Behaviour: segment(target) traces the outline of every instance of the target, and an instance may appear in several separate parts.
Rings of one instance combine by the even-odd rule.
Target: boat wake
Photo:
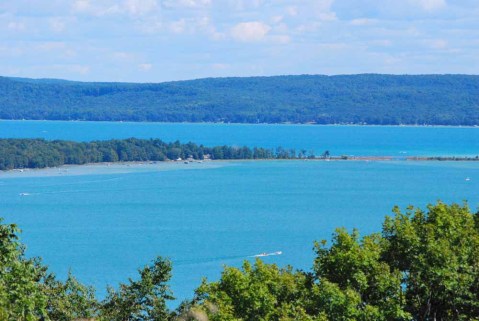
[[[233,260],[243,259],[246,257],[243,255],[241,256],[223,256],[219,257],[201,258],[188,259],[178,260],[172,260],[173,266],[191,265],[208,263],[221,262]]]
[[[251,256],[252,257],[262,257],[273,256],[282,255],[282,251],[277,251],[275,252],[267,253],[265,252]]]
[[[282,251],[277,251],[275,252],[265,253],[261,253],[254,255],[246,256],[242,255],[238,256],[226,256],[206,258],[185,259],[183,260],[171,260],[175,266],[190,265],[210,263],[216,262],[235,261],[241,259],[249,258],[253,258],[282,255]]]

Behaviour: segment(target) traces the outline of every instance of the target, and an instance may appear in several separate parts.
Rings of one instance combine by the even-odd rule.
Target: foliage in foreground
[[[69,273],[67,280],[63,282],[59,280],[44,267],[38,258],[30,259],[26,258],[24,254],[25,247],[18,241],[18,228],[13,224],[0,224],[0,321],[27,321],[40,320],[67,321],[94,318],[100,320],[118,321],[135,320],[168,320],[169,314],[165,301],[173,298],[166,282],[171,278],[171,264],[168,260],[158,257],[150,264],[139,270],[140,277],[138,281],[130,280],[128,284],[120,284],[118,291],[110,288],[107,298],[100,302],[95,298],[94,289],[81,284]]]
[[[245,261],[242,268],[226,267],[217,282],[203,281],[192,300],[181,304],[177,311],[170,311],[165,303],[173,297],[167,283],[171,276],[171,262],[159,257],[139,271],[140,278],[119,286],[118,290],[110,289],[107,298],[100,302],[95,299],[93,289],[81,285],[71,274],[65,282],[57,281],[37,259],[29,259],[24,256],[24,248],[18,241],[18,229],[13,225],[0,224],[0,320],[73,320],[77,318],[93,318],[107,321],[187,320],[238,321],[269,320],[280,321],[297,320],[314,321],[419,320],[423,321],[444,320],[479,320],[479,214],[472,214],[467,205],[447,205],[440,202],[424,211],[410,207],[404,214],[396,207],[393,216],[385,219],[381,232],[361,237],[356,229],[350,233],[344,229],[336,229],[330,245],[327,241],[316,242],[314,248],[316,255],[311,272],[299,271],[289,267],[283,268],[257,260],[253,263]]]
[[[336,229],[330,246],[325,240],[315,244],[316,257],[312,273],[294,271],[290,268],[283,269],[257,261],[253,266],[246,261],[241,270],[236,268],[225,268],[220,281],[209,283],[204,281],[198,290],[195,304],[206,312],[212,320],[250,321],[257,320],[332,320],[336,321],[347,320],[479,320],[479,214],[472,214],[467,206],[439,204],[429,206],[427,212],[410,207],[404,214],[398,208],[394,208],[394,216],[386,218],[381,232],[360,238],[357,230],[350,233],[343,229]]]

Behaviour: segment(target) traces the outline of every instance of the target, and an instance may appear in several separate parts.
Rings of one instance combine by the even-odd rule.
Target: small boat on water
[[[471,178],[467,177],[466,176],[465,181],[470,181],[470,179]]]
[[[31,194],[27,193],[23,192],[23,193],[18,194],[21,196],[28,196]]]
[[[264,252],[253,256],[256,257],[261,257],[272,256],[281,255],[282,253],[282,251],[275,251],[277,252],[272,252],[270,253]]]

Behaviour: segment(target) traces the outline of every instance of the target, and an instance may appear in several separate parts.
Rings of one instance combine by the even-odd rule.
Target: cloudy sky
[[[479,74],[479,0],[202,0],[0,0],[0,75],[39,78],[58,78],[87,81],[112,81],[153,82],[210,77],[295,74],[330,74],[383,73],[402,74],[447,73]]]

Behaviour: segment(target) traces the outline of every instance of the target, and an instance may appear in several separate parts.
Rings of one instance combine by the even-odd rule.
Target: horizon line
[[[43,78],[26,77],[8,76],[0,75],[0,78],[4,78],[16,80],[52,81],[59,81],[81,83],[112,83],[135,84],[159,84],[179,82],[184,82],[201,80],[212,79],[236,79],[259,78],[297,77],[305,76],[328,77],[362,76],[367,75],[405,77],[438,76],[456,76],[477,77],[479,74],[449,73],[423,73],[413,74],[407,73],[401,74],[365,72],[367,73],[323,74],[289,74],[267,75],[236,76],[205,77],[197,78],[192,78],[176,80],[172,80],[153,82],[120,81],[112,81],[92,80],[88,81],[58,78],[41,77]]]

